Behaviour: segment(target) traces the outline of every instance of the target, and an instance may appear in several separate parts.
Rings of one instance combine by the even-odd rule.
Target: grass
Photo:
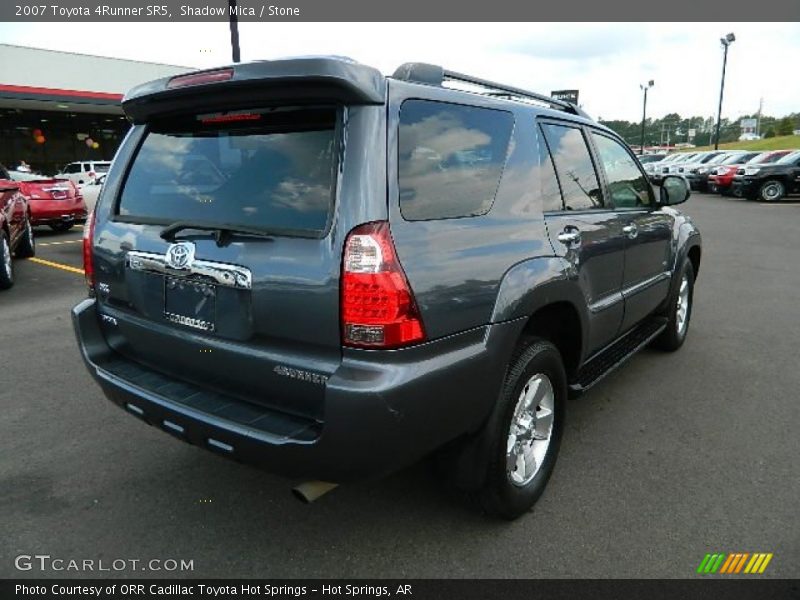
[[[800,149],[800,136],[796,135],[789,135],[751,141],[741,141],[719,144],[719,150],[744,150],[761,151],[791,149]],[[693,152],[708,150],[713,150],[713,145],[699,147],[683,149],[680,151]]]

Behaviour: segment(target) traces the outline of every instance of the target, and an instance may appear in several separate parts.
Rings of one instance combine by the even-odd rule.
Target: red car
[[[708,187],[710,192],[714,193],[718,192],[724,195],[732,195],[731,189],[733,178],[736,174],[737,170],[745,164],[765,164],[774,162],[793,151],[794,150],[779,150],[777,151],[769,151],[761,153],[742,164],[720,165],[708,176]]]
[[[14,284],[14,276],[12,262],[12,252],[18,258],[25,258],[32,257],[35,253],[35,243],[31,222],[29,206],[25,197],[19,190],[19,184],[11,179],[6,169],[0,165],[0,289],[8,289]]]
[[[10,174],[11,178],[18,183],[21,192],[28,200],[30,206],[32,226],[49,225],[54,231],[66,231],[77,223],[85,222],[87,211],[82,195],[78,187],[70,179],[53,179],[34,173],[11,170]]]

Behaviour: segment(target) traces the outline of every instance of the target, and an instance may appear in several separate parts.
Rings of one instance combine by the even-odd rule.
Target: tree
[[[776,136],[776,134],[775,130],[771,126],[766,132],[764,136],[766,138],[772,138]]]
[[[778,124],[777,129],[777,135],[792,135],[794,128],[793,118],[787,116],[781,119]]]

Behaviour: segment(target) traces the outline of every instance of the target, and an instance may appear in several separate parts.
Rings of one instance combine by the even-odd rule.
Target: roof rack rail
[[[534,100],[554,108],[589,119],[589,115],[579,107],[572,103],[541,94],[445,69],[441,66],[424,63],[405,63],[396,69],[392,77],[401,80],[439,86],[448,81],[464,83],[481,88],[483,94],[499,97],[505,96],[511,99],[523,99]]]

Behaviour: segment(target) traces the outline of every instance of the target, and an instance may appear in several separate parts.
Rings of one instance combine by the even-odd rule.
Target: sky
[[[659,118],[674,111],[684,116],[716,116],[723,54],[719,38],[732,31],[737,37],[729,50],[722,117],[733,119],[757,111],[761,97],[764,102],[764,114],[778,116],[800,111],[800,77],[788,75],[800,59],[800,23],[287,23],[239,23],[242,60],[268,59],[289,56],[331,54],[347,56],[391,74],[403,62],[430,62],[473,75],[544,93],[564,89],[579,89],[582,107],[595,119],[641,121],[643,97],[639,85],[653,79],[656,85],[648,92],[648,117]],[[0,23],[0,43],[19,45],[202,68],[231,63],[228,23],[172,23]]]

